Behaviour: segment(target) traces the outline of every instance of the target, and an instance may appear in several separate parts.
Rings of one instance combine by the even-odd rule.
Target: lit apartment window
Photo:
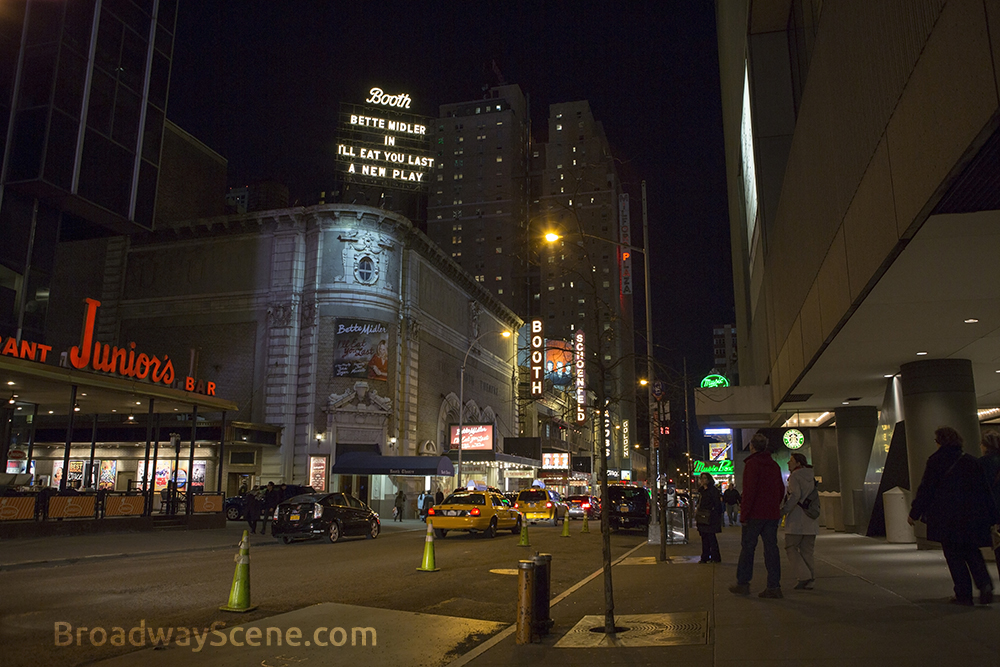
[[[499,154],[496,158],[496,162],[498,162],[498,163],[503,161],[503,157],[500,155]]]
[[[608,281],[603,281],[603,287],[605,288],[609,288],[610,286],[610,282]]]
[[[461,257],[461,252],[453,252],[452,255],[453,258]]]
[[[574,288],[574,281],[570,281],[569,286],[571,287],[569,288]]]
[[[502,247],[496,247],[496,254],[502,254]]]
[[[560,173],[560,177],[559,175],[560,180],[564,180],[565,179],[565,175],[564,173]]]
[[[565,192],[565,188],[564,187],[560,187],[560,192],[561,194]]]
[[[442,214],[437,214],[436,219],[440,220],[444,218],[443,217]]]
[[[572,147],[572,152],[577,152],[577,147],[575,146]]]
[[[495,280],[498,281],[502,281],[502,276],[496,276]]]
[[[578,160],[574,159],[572,161],[573,166],[577,166],[577,161]]]
[[[555,290],[555,286],[551,285],[548,286],[548,291],[553,291]]]
[[[562,125],[563,124],[560,123],[556,124],[556,129],[557,131],[561,131],[562,129]]]
[[[496,105],[496,110],[499,111],[501,110],[501,105],[499,104]]]
[[[585,305],[586,301],[585,298],[581,298],[579,299],[578,300],[578,304],[583,305]]]
[[[573,200],[571,199],[569,199],[568,204],[568,206],[572,207],[573,205]]]
[[[462,225],[460,224],[454,224],[452,228],[454,232],[455,231],[461,231],[462,229]]]
[[[540,157],[539,156],[539,152],[538,151],[534,151],[533,153],[533,157],[536,158]]]
[[[501,121],[496,122],[497,126],[502,126],[503,124],[503,122]]]
[[[443,181],[443,174],[438,174],[437,176],[437,180],[439,181]]]
[[[462,237],[460,236],[453,236],[452,241],[453,244],[461,244],[462,242]]]
[[[563,165],[561,164],[557,164],[557,169],[562,169]]]
[[[458,173],[453,175],[453,180],[461,180],[463,179],[463,175],[460,173]]]
[[[462,142],[464,141],[464,137],[460,136],[458,137],[457,138],[457,142],[461,143]]]
[[[563,116],[562,112],[556,115],[557,120],[558,119],[561,119]]]
[[[503,293],[503,289],[501,288],[497,290],[497,294],[500,295],[504,294]]]

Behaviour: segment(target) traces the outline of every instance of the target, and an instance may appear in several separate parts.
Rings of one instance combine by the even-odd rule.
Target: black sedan
[[[343,536],[362,535],[372,540],[378,536],[381,528],[378,514],[354,496],[340,492],[327,494],[309,494],[296,496],[279,504],[275,513],[275,520],[272,527],[272,535],[283,540],[286,545],[296,539],[305,538],[325,537],[332,543],[338,542]]]

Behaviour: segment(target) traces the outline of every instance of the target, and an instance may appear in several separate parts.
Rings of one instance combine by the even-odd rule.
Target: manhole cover
[[[518,574],[518,570],[514,568],[497,568],[495,569],[491,569],[489,573],[504,575],[511,575],[515,576]]]
[[[708,612],[684,612],[680,613],[646,614],[623,614],[615,617],[616,627],[629,628],[612,636],[594,629],[604,627],[604,615],[586,615],[554,645],[560,648],[632,647],[695,645],[708,644]]]

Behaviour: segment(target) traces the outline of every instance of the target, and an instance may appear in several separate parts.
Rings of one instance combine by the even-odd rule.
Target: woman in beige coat
[[[814,556],[815,539],[819,529],[818,520],[808,517],[800,504],[816,487],[812,466],[808,465],[806,457],[799,453],[792,453],[788,465],[790,471],[785,498],[782,505],[782,514],[785,518],[785,547],[787,559],[798,580],[795,589],[802,590],[811,590],[815,579]]]

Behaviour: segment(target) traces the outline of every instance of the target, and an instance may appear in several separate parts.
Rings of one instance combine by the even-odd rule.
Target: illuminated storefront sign
[[[544,391],[544,346],[543,325],[541,320],[537,319],[531,322],[530,351],[530,387],[532,396],[541,396]]]
[[[84,301],[86,305],[80,344],[72,347],[65,355],[67,361],[73,368],[137,379],[179,388],[185,391],[211,396],[216,396],[216,383],[190,377],[176,378],[173,365],[168,355],[161,357],[137,351],[135,342],[129,342],[127,346],[117,347],[94,340],[97,310],[102,302],[87,297]],[[26,340],[17,341],[14,337],[0,338],[0,355],[42,363],[58,363],[59,355],[49,355],[53,347]]]
[[[427,120],[423,117],[400,112],[409,109],[412,101],[407,93],[387,94],[379,87],[373,87],[363,105],[341,104],[335,164],[337,172],[346,182],[374,184],[385,187],[424,190],[431,179],[435,161],[429,149]]]
[[[703,378],[700,384],[701,388],[727,387],[731,385],[726,377],[718,374],[711,374]]]
[[[619,194],[619,241],[625,246],[631,246],[631,233],[630,220],[629,197],[628,193]],[[631,254],[630,249],[624,247],[620,249],[621,255],[621,295],[632,295],[632,277]]]
[[[694,474],[699,475],[703,473],[708,473],[714,475],[730,475],[734,474],[734,462],[729,460],[715,461],[707,462],[698,460],[694,462]]]
[[[605,412],[604,423],[604,444],[607,457],[612,457],[612,434],[611,421],[609,413]]]
[[[574,338],[574,375],[576,395],[576,423],[582,423],[586,421],[586,389],[585,366],[585,338],[583,330],[576,330]]]
[[[789,449],[795,450],[801,448],[805,443],[804,433],[797,429],[788,429],[783,435],[783,441],[785,446]]]
[[[462,426],[461,450],[493,450],[493,425],[489,424],[466,424]],[[450,437],[451,449],[459,449],[459,428],[457,424],[450,427]]]
[[[568,469],[570,466],[570,455],[567,453],[542,453],[542,469]]]

